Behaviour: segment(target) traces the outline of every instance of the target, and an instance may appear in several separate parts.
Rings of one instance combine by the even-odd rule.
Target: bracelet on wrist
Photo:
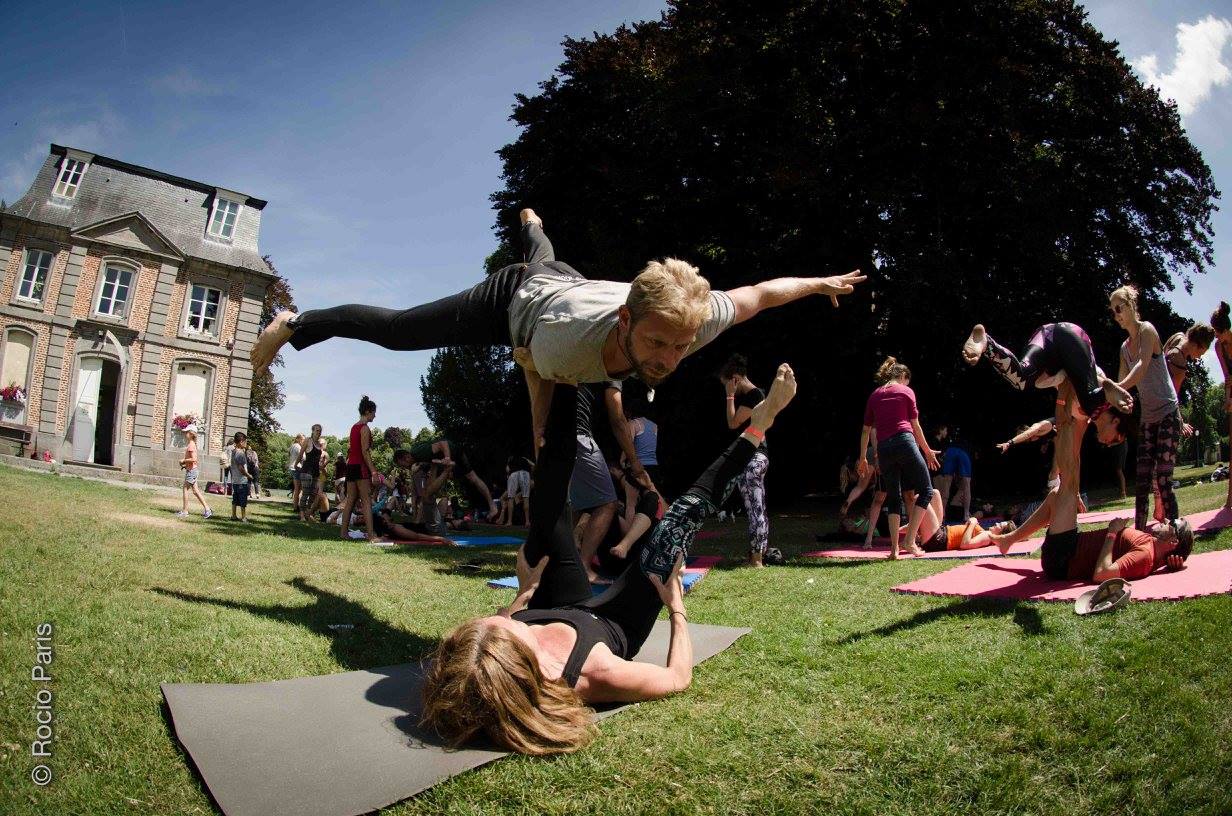
[[[687,617],[684,611],[673,611],[669,615],[669,619],[671,616],[680,615],[687,623]]]

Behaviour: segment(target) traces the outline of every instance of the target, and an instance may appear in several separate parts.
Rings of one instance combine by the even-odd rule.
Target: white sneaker
[[[180,518],[187,518],[189,514],[185,511],[181,510],[176,513],[175,515]]]
[[[367,535],[363,531],[355,530],[348,530],[348,537],[353,540],[361,540],[366,539]]]
[[[207,508],[203,513],[203,519],[207,519],[211,518],[213,514],[211,509]]]

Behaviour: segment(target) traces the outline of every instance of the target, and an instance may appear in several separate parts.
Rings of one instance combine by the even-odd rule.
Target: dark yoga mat
[[[219,807],[229,816],[265,816],[290,815],[350,816],[376,810],[417,794],[454,775],[505,756],[506,752],[471,748],[456,751],[445,749],[435,734],[419,729],[421,664],[417,663],[321,676],[250,684],[161,684],[179,741],[187,750]],[[724,650],[751,629],[714,626],[690,623],[696,665]],[[668,622],[659,620],[637,660],[665,665],[669,635]],[[626,706],[600,712],[603,718]]]

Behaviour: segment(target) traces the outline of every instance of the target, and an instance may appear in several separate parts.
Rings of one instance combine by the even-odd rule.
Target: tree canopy
[[[755,4],[702,0],[674,0],[661,19],[565,42],[565,60],[534,96],[518,95],[512,115],[520,136],[502,150],[504,188],[492,195],[503,254],[516,245],[517,209],[531,205],[543,217],[559,257],[590,277],[629,281],[652,257],[676,256],[697,264],[716,289],[728,289],[783,275],[823,275],[863,268],[871,279],[836,312],[820,297],[786,307],[733,329],[693,357],[660,388],[653,414],[662,426],[661,457],[670,484],[679,489],[725,437],[721,388],[711,377],[726,354],[738,350],[749,356],[753,382],[764,385],[781,359],[791,361],[802,383],[799,400],[773,435],[803,443],[776,446],[771,488],[831,488],[833,466],[856,449],[860,416],[880,357],[891,354],[911,366],[924,422],[959,424],[973,446],[1004,439],[1016,424],[1049,413],[1047,396],[1014,394],[985,367],[972,372],[959,362],[958,347],[977,320],[1006,345],[1020,348],[1036,325],[1064,318],[1087,328],[1103,368],[1114,372],[1122,334],[1107,315],[1107,293],[1129,281],[1143,291],[1143,312],[1165,336],[1187,324],[1160,299],[1177,284],[1186,286],[1212,262],[1210,217],[1218,194],[1207,164],[1186,136],[1175,107],[1141,84],[1117,49],[1089,23],[1081,6],[1062,0],[958,0],[946,3],[903,3],[898,0],[773,0]]]

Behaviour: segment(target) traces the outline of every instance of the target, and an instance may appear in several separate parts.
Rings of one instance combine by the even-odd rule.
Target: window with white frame
[[[16,295],[17,299],[30,302],[41,302],[46,284],[53,256],[51,252],[35,249],[28,249]]]
[[[227,240],[232,238],[241,205],[239,201],[216,193],[208,230],[211,235]]]
[[[200,334],[216,337],[218,332],[218,322],[221,297],[221,290],[198,284],[192,284],[186,314],[185,330],[190,333]]]
[[[106,264],[103,271],[97,306],[95,310],[97,314],[122,319],[127,315],[135,273],[131,268],[116,264]]]
[[[63,198],[73,198],[80,184],[81,179],[88,166],[88,161],[83,158],[66,155],[62,161],[60,171],[53,192],[55,196]]]

